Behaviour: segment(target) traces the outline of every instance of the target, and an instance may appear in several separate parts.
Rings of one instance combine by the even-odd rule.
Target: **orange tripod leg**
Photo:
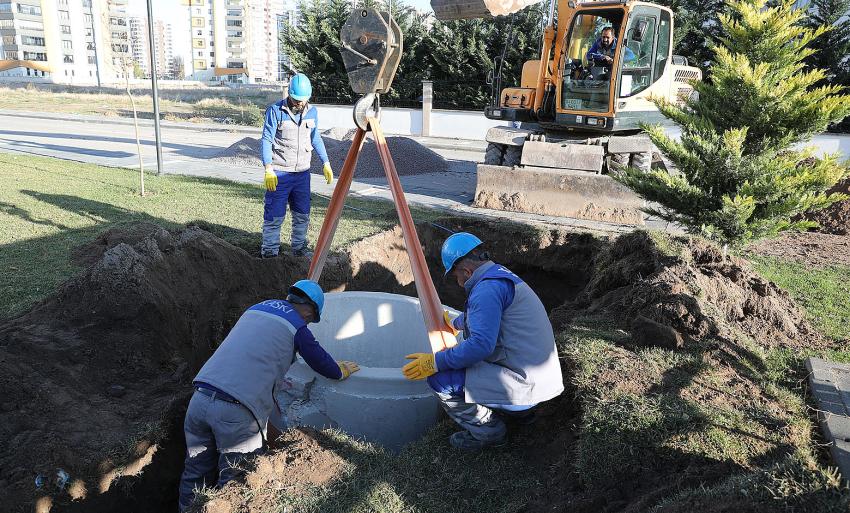
[[[432,349],[436,353],[448,347],[454,346],[457,342],[454,336],[445,330],[442,306],[431,278],[412,218],[394,163],[378,120],[374,118],[367,118],[388,180],[399,219],[414,278],[416,289]]]
[[[344,163],[336,185],[322,225],[311,262],[308,274],[309,279],[317,281],[322,272],[332,240],[335,234],[346,197],[349,192],[357,162],[365,137],[365,131],[358,128]]]

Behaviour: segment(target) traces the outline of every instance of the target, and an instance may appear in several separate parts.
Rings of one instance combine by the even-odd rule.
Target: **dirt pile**
[[[840,235],[850,235],[850,199],[846,199],[835,203],[829,207],[820,211],[806,214],[805,218],[816,222],[820,225],[817,231],[824,233]],[[827,192],[832,193],[841,193],[846,195],[850,195],[850,177],[837,184]]]
[[[692,340],[713,337],[737,339],[736,332],[745,334],[764,346],[812,347],[821,343],[821,337],[804,317],[803,313],[786,292],[757,275],[744,260],[733,257],[724,258],[719,249],[697,239],[674,239],[667,248],[661,246],[645,231],[620,236],[608,250],[599,254],[593,266],[597,271],[576,299],[556,309],[551,316],[555,326],[563,326],[579,313],[585,315],[602,314],[625,326],[632,326],[633,320],[641,317],[672,328],[681,335]]]
[[[751,253],[779,258],[787,258],[810,266],[821,267],[833,265],[841,265],[850,266],[850,237],[818,232],[789,233],[777,239],[760,241],[749,246],[746,250]]]
[[[256,492],[246,497],[241,482],[229,482],[211,501],[193,507],[190,511],[208,513],[234,513],[238,511],[267,512],[279,510],[281,493],[290,497],[300,495],[311,487],[326,485],[343,473],[347,465],[346,461],[334,452],[324,449],[316,439],[316,432],[309,428],[300,428],[283,433],[276,441],[270,442],[274,451],[258,457],[253,461],[244,479],[245,485]]]
[[[387,142],[399,175],[408,176],[432,173],[443,173],[448,171],[448,162],[440,155],[411,139],[404,137],[387,137]],[[246,137],[217,154],[212,160],[228,165],[261,167],[259,138]],[[353,130],[346,131],[338,128],[332,128],[321,133],[332,166],[336,174],[340,173],[354,134]],[[359,158],[354,178],[376,178],[385,176],[383,168],[374,143],[368,136]],[[322,163],[314,151],[310,171],[316,174],[322,174]]]
[[[141,225],[104,235],[77,255],[81,261],[97,260],[86,272],[64,284],[57,294],[0,327],[0,501],[8,511],[39,498],[60,507],[75,497],[94,496],[108,510],[110,496],[117,501],[127,489],[111,482],[134,469],[133,462],[155,459],[156,445],[171,428],[170,421],[181,418],[190,392],[191,378],[245,308],[262,297],[276,297],[293,278],[303,274],[303,262],[258,259],[196,227],[173,234],[154,225]],[[177,483],[179,468],[144,473],[149,482],[138,484],[134,493],[158,498],[157,488]],[[60,468],[71,477],[63,491],[50,482]],[[38,489],[34,484],[39,473],[49,482]],[[159,510],[154,503],[137,506],[146,511]],[[177,460],[160,464],[178,465],[182,455],[177,450]],[[87,511],[99,510],[90,502]]]

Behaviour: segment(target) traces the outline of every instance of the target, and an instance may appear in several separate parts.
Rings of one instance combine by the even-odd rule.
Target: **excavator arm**
[[[431,5],[437,19],[441,21],[464,19],[485,18],[495,16],[512,14],[526,7],[540,2],[542,0],[431,0]]]

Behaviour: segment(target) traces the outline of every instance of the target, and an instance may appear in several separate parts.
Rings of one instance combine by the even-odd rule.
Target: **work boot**
[[[278,253],[265,252],[261,252],[259,256],[263,259],[275,258],[279,256]]]
[[[481,450],[487,447],[498,447],[503,445],[507,442],[505,435],[498,439],[490,441],[484,441],[476,439],[469,431],[459,431],[450,436],[450,445],[455,448],[470,451],[476,451]]]
[[[305,246],[301,248],[291,250],[294,257],[302,257],[308,259],[312,259],[313,255],[313,252],[308,250]]]

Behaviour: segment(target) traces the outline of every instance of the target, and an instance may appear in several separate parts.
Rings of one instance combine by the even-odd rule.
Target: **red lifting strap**
[[[443,319],[443,308],[430,275],[409,208],[391,155],[379,122],[374,118],[368,118],[368,123],[373,135],[380,158],[386,174],[400,223],[406,248],[409,258],[422,313],[433,352],[438,352],[446,348],[454,346],[457,342],[454,336],[448,332]],[[317,281],[323,269],[331,242],[335,233],[345,200],[350,188],[357,162],[365,137],[365,130],[358,129],[348,153],[333,194],[321,229],[308,275],[311,280]]]

